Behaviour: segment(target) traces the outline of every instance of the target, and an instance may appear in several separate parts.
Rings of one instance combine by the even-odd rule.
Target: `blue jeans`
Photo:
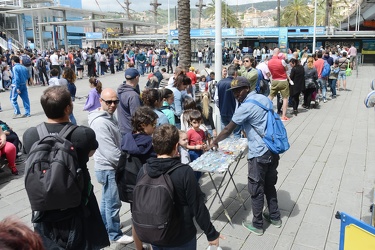
[[[121,201],[120,201],[117,187],[115,179],[115,170],[96,170],[95,172],[98,182],[103,185],[102,190],[102,197],[100,205],[100,210],[101,216],[108,233],[110,241],[115,241],[124,235],[123,234],[120,228],[120,218],[119,214],[121,207]]]
[[[231,117],[229,117],[221,116],[221,129],[223,130],[225,126],[227,126],[231,121]],[[237,126],[234,130],[233,132],[234,138],[241,138],[241,132],[242,126]]]
[[[10,96],[10,100],[14,109],[14,114],[21,114],[19,106],[17,100],[18,96],[20,96],[23,102],[23,104],[25,111],[25,115],[28,116],[30,115],[30,103],[28,95],[28,91],[25,83],[19,86],[20,94],[18,94],[17,89],[15,86],[11,86]]]
[[[336,96],[336,85],[337,79],[330,79],[328,80],[329,84],[330,87],[332,92],[332,96]]]
[[[146,72],[146,70],[145,63],[138,63],[138,66],[140,75],[144,75]]]
[[[317,81],[320,89],[322,90],[323,99],[326,100],[326,94],[327,84],[327,80],[321,78],[320,77]]]
[[[77,125],[76,119],[75,118],[72,112],[69,116],[69,119],[72,124]]]
[[[189,154],[191,162],[192,162],[197,159],[203,154],[203,150],[188,150]],[[201,177],[202,175],[202,172],[198,171],[194,171],[195,176],[198,182]]]
[[[196,250],[197,248],[197,241],[195,237],[193,239],[184,244],[177,247],[160,247],[152,245],[153,250]]]

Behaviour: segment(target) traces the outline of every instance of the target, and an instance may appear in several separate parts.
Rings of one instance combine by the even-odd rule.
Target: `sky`
[[[119,2],[124,6],[124,0],[118,0],[118,1],[114,0],[82,0],[82,8],[87,9],[99,11],[99,8],[96,2],[98,3],[102,11],[106,11],[105,10],[121,12],[120,10],[123,10],[119,4]],[[130,9],[138,12],[140,11],[151,10],[150,2],[155,0],[141,0],[142,4],[136,4],[138,0],[130,0],[131,4],[130,5]],[[229,5],[238,5],[250,3],[260,2],[263,0],[226,0]],[[160,6],[161,9],[167,9],[168,0],[156,0],[163,5]],[[169,0],[170,7],[172,8],[177,5],[177,0]],[[190,0],[191,6],[195,8],[195,4],[199,2],[199,0]],[[203,0],[204,3],[207,4],[211,2],[211,0]]]

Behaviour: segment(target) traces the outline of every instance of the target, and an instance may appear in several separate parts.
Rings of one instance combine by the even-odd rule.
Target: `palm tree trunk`
[[[281,5],[280,0],[277,0],[277,26],[280,27],[281,16],[280,11],[280,3]]]
[[[178,0],[178,24],[179,28],[178,32],[179,48],[179,55],[180,59],[179,62],[179,66],[181,66],[185,69],[190,67],[191,65],[191,50],[190,27],[190,0]]]

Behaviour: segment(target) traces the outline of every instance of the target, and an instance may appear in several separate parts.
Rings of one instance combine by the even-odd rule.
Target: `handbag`
[[[350,67],[349,66],[350,63],[348,61],[346,72],[346,76],[351,76],[352,75],[352,71]]]

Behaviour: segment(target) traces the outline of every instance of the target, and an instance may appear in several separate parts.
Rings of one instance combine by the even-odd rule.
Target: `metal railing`
[[[7,40],[4,39],[0,37],[0,46],[4,48],[2,49],[8,49],[8,44]],[[15,51],[19,50],[19,46],[18,48],[13,42],[14,41],[11,37],[12,41],[12,50]]]

